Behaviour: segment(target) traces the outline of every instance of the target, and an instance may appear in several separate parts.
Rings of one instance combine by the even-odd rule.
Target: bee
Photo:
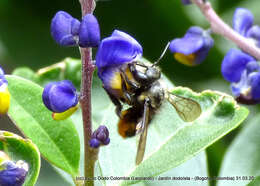
[[[116,107],[116,114],[119,116],[118,129],[119,134],[124,138],[135,136],[136,134],[140,134],[139,142],[136,157],[136,166],[142,162],[144,156],[146,145],[148,126],[156,112],[160,107],[164,100],[168,100],[171,105],[175,108],[178,114],[185,122],[189,122],[193,121],[199,117],[201,113],[201,107],[197,102],[191,99],[175,95],[167,91],[162,85],[160,81],[161,79],[161,72],[157,65],[168,49],[169,43],[168,43],[158,60],[153,65],[147,65],[138,61],[134,61],[124,64],[119,67],[113,67],[113,80],[110,79],[109,87],[103,86],[112,101]],[[122,110],[122,105],[126,104],[130,107],[125,110]]]

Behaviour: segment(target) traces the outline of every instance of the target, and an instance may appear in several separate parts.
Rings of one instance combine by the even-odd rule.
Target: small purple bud
[[[79,30],[79,46],[82,47],[96,47],[99,45],[100,41],[100,31],[99,24],[96,18],[93,14],[87,14],[83,17]]]
[[[109,132],[106,126],[102,125],[100,127],[93,132],[90,142],[91,145],[89,146],[94,146],[98,144],[99,142],[99,145],[98,146],[102,144],[103,145],[108,145],[110,141],[109,134]]]
[[[48,109],[56,113],[60,113],[65,111],[77,105],[78,103],[78,97],[76,91],[76,89],[71,82],[72,81],[66,80],[62,80],[64,81],[55,82],[51,82],[46,85],[43,92],[42,97],[43,102]]]
[[[28,164],[20,160],[15,165],[15,163],[11,161],[7,161],[3,162],[0,166],[0,185],[3,186],[22,186],[25,180],[28,170]]]
[[[80,22],[76,19],[66,12],[62,11],[58,11],[52,20],[51,25],[51,34],[54,40],[59,44],[63,46],[73,46],[77,45],[78,39],[78,35],[80,26]]]
[[[99,127],[96,131],[96,136],[95,137],[100,141],[103,143],[107,140],[108,137],[109,139],[109,132],[106,126],[103,125],[99,126]]]
[[[184,5],[188,5],[193,3],[189,0],[182,0],[182,2]]]
[[[108,138],[104,141],[103,142],[104,145],[108,145],[110,142],[110,138]]]
[[[235,11],[233,18],[233,27],[235,31],[236,31],[243,36],[246,36],[248,30],[253,26],[254,18],[253,14],[247,9],[243,8],[237,8]]]
[[[246,36],[255,40],[257,46],[260,47],[260,26],[256,25],[255,25],[251,27],[248,31],[246,35]]]
[[[90,147],[94,148],[98,148],[100,145],[100,141],[95,138],[94,138],[90,140],[89,143]]]

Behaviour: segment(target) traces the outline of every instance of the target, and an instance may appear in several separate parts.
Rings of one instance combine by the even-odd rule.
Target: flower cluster
[[[203,30],[203,29],[197,26],[192,26],[194,27],[190,27],[183,38],[179,38],[172,40],[169,47],[170,51],[175,54],[174,55],[175,59],[181,63],[190,66],[195,66],[199,64],[206,58],[211,47],[213,46],[214,42],[210,35],[210,31]]]
[[[251,56],[237,49],[231,49],[226,55],[223,60],[221,69],[223,77],[228,81],[231,82],[231,88],[232,92],[237,99],[240,103],[249,104],[255,104],[260,102],[260,67],[258,62]]]
[[[96,47],[99,45],[100,39],[100,32],[99,25],[97,20],[93,14],[87,14],[83,17],[81,23],[78,19],[74,18],[69,14],[63,11],[58,11],[60,12],[57,12],[52,20],[51,25],[51,34],[54,40],[59,44],[63,46],[76,46],[78,45],[83,48],[88,47]]]
[[[254,21],[254,17],[252,13],[248,10],[244,8],[237,8],[235,11],[233,18],[233,27],[235,31],[236,31],[243,36],[248,38],[252,40],[259,48],[260,46],[260,26],[257,25],[253,25]]]
[[[9,159],[9,158],[4,152],[0,151],[0,185],[3,186],[22,186],[25,180],[29,168],[27,163],[21,160],[20,160],[15,163]]]
[[[10,94],[8,90],[8,83],[5,77],[5,74],[2,68],[0,66],[0,115],[5,114],[6,114],[9,108],[10,104]]]
[[[91,137],[91,141],[90,139],[89,144],[92,148],[97,148],[101,145],[108,145],[110,143],[109,132],[106,126],[102,125],[98,127],[98,129],[94,131]]]
[[[54,120],[63,120],[67,118],[73,114],[78,108],[78,96],[76,90],[71,81],[67,80],[62,80],[64,81],[55,82],[51,82],[46,85],[43,92],[42,97],[43,102],[48,109],[53,112],[52,116]]]
[[[238,102],[245,104],[256,104],[260,102],[260,67],[258,63],[255,58],[244,52],[240,50],[236,49],[231,49],[226,55],[223,60],[221,70],[223,76],[227,81],[231,82],[231,89],[233,94],[236,98]],[[259,47],[260,35],[260,27],[256,25],[253,27],[254,18],[252,14],[249,10],[242,8],[237,8],[234,14],[233,21],[233,27],[238,33],[247,38],[253,41]]]

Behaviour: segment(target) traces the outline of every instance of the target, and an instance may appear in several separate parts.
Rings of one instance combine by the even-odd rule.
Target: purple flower
[[[233,94],[236,98],[238,102],[246,104],[255,104],[260,102],[260,66],[259,64],[254,58],[247,54],[239,50],[235,49],[231,49],[226,55],[223,60],[221,69],[223,77],[228,81],[231,82],[231,89]]]
[[[0,115],[6,114],[9,108],[10,104],[10,94],[8,90],[8,82],[5,77],[4,71],[0,66]]]
[[[72,81],[66,80],[62,80],[64,81],[54,82],[48,83],[44,88],[43,95],[42,93],[42,98],[43,102],[48,109],[56,113],[61,113],[68,110],[69,109],[76,106],[78,103],[78,97],[76,91],[76,89],[71,82]]]
[[[108,37],[102,40],[99,46],[98,51],[96,57],[96,64],[99,71],[101,68],[105,68],[115,66],[119,66],[126,63],[129,63],[141,57],[143,52],[142,50],[142,46],[131,36],[121,31],[117,30],[115,30],[110,37]]]
[[[93,132],[91,139],[89,142],[90,146],[93,148],[97,148],[101,145],[108,145],[110,143],[109,132],[106,126],[102,125],[98,127],[98,129]]]
[[[190,0],[182,0],[182,2],[184,5],[188,5],[192,3]]]
[[[15,163],[11,161],[7,160],[8,161],[4,161],[0,166],[0,185],[3,186],[22,186],[25,180],[28,170],[28,164],[22,161],[21,160],[16,163]]]
[[[7,86],[8,83],[5,77],[5,75],[4,71],[0,65],[0,87],[4,84],[6,84]]]
[[[93,14],[87,14],[83,17],[79,30],[79,46],[82,47],[96,47],[99,45],[100,41],[100,30],[98,22],[96,18]]]
[[[183,38],[178,38],[171,41],[169,48],[172,53],[174,53],[174,56],[176,60],[186,65],[190,66],[194,66],[199,64],[206,58],[211,47],[213,46],[214,42],[210,35],[208,31],[206,31],[199,27],[195,26],[191,27],[190,27]]]
[[[98,22],[94,15],[90,14],[86,14],[83,18],[82,22],[74,18],[69,14],[63,11],[58,11],[60,12],[57,12],[52,20],[51,25],[51,34],[54,40],[59,44],[63,46],[75,46],[79,45],[81,47],[97,47],[99,43],[100,39],[100,31]]]
[[[142,47],[133,37],[129,35],[124,32],[117,30],[115,30],[110,37],[104,38],[99,45],[96,57],[96,64],[98,71],[98,75],[101,80],[102,80],[104,87],[107,91],[111,89],[111,84],[113,83],[113,79],[115,76],[119,71],[120,67],[128,63],[132,63],[132,62],[137,60],[142,57],[143,52]]]
[[[52,20],[51,25],[51,34],[54,40],[59,44],[63,46],[73,46],[77,45],[78,41],[78,35],[80,26],[80,22],[69,14],[63,11],[58,11]]]
[[[249,63],[251,61],[255,61],[255,59],[249,55],[237,49],[230,49],[224,58],[222,63],[221,70],[223,76],[227,81],[232,82],[239,82],[241,78],[242,73],[244,70],[248,62]]]
[[[249,38],[253,39],[256,43],[257,46],[260,47],[260,27],[257,25],[253,25],[254,21],[254,17],[252,13],[247,9],[243,8],[237,8],[235,11],[233,18],[233,27],[235,31],[236,31],[243,36]]]

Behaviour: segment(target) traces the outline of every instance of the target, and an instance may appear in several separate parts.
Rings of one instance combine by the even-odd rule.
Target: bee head
[[[153,66],[149,66],[151,67],[148,67],[145,73],[148,78],[151,79],[155,80],[160,79],[161,75],[161,73],[159,69]]]

